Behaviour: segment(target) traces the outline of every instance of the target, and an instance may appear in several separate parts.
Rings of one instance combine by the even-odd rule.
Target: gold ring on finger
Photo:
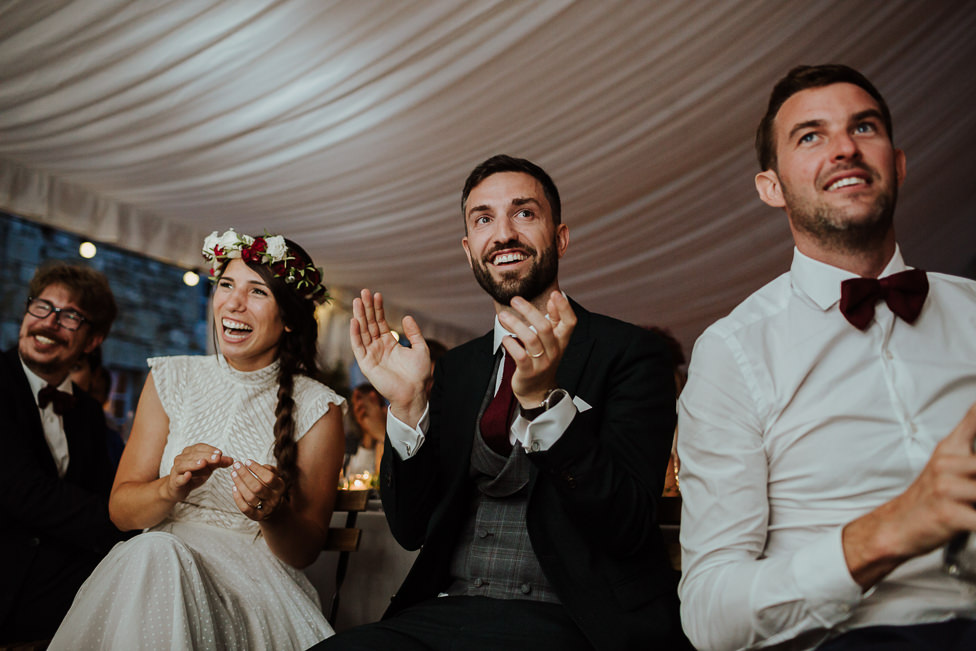
[[[257,504],[253,507],[257,510],[262,510],[263,508],[263,501],[261,500],[259,500]]]
[[[545,351],[544,349],[537,354],[530,354],[530,357],[533,358],[538,358],[544,355]]]

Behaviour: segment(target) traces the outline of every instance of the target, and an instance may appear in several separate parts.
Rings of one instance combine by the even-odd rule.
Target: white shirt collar
[[[493,355],[497,353],[504,337],[513,335],[501,325],[497,315],[494,317],[493,336],[493,345],[492,349]]]
[[[844,280],[858,277],[858,275],[848,271],[810,258],[795,248],[791,270],[792,285],[798,292],[807,296],[824,311],[828,310],[840,300],[841,284]],[[897,245],[895,251],[879,278],[885,277],[908,269],[904,262]]]

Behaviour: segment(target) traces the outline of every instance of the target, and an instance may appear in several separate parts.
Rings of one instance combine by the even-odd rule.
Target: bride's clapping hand
[[[205,483],[215,469],[227,467],[234,463],[233,458],[223,454],[220,450],[210,445],[200,443],[185,448],[174,460],[172,469],[165,485],[171,501],[183,501],[190,492]]]
[[[234,462],[232,472],[232,477],[234,482],[233,493],[235,502],[242,513],[252,520],[261,521],[270,517],[282,501],[285,488],[284,482],[279,476],[275,467],[271,465],[261,464],[249,459],[243,462]]]

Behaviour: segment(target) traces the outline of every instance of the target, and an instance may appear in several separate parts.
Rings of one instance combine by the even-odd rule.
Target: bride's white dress
[[[303,573],[282,562],[269,551],[257,523],[244,516],[233,501],[230,469],[218,469],[161,523],[114,548],[82,586],[49,649],[304,649],[334,633],[322,614],[317,594]],[[160,466],[160,476],[168,475],[175,457],[188,445],[207,442],[235,459],[274,464],[273,449],[274,408],[277,402],[277,363],[255,372],[236,372],[220,356],[198,357],[185,356],[149,359],[157,391],[171,424]],[[298,439],[333,405],[340,406],[344,400],[324,385],[302,376],[295,378],[295,432]]]

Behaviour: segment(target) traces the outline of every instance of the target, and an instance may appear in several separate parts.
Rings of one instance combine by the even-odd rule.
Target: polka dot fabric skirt
[[[168,522],[116,546],[82,586],[49,648],[57,649],[218,649],[222,650],[283,649],[305,649],[333,633],[323,615],[314,589],[303,574],[274,557],[262,538],[194,522]]]

